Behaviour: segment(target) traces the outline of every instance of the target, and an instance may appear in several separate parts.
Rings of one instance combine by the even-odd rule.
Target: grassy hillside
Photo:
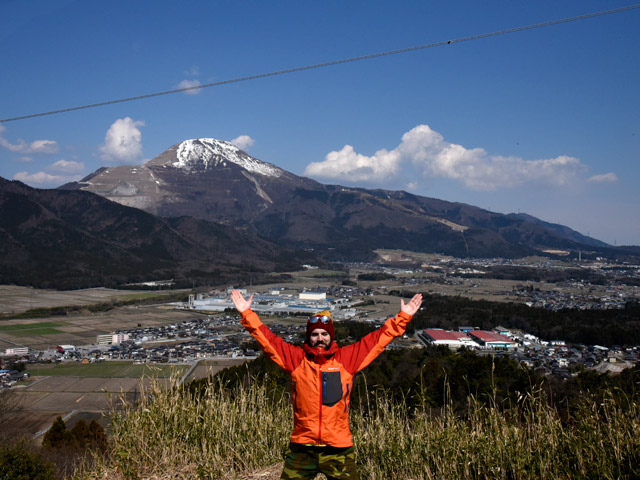
[[[435,410],[425,405],[410,409],[402,402],[394,402],[382,393],[366,409],[352,412],[352,424],[358,461],[362,479],[499,479],[638,478],[640,474],[640,406],[636,398],[612,395],[598,400],[588,398],[569,416],[558,414],[540,391],[521,395],[517,400],[506,405],[486,405],[469,396],[469,408],[464,416],[458,416],[450,406]],[[197,394],[178,388],[163,389],[156,383],[140,404],[113,418],[113,443],[109,457],[98,457],[93,465],[77,471],[77,478],[87,480],[185,478],[228,479],[246,478],[246,472],[280,463],[288,441],[292,421],[288,395],[271,395],[265,386],[256,382],[239,389],[226,389],[214,378]]]

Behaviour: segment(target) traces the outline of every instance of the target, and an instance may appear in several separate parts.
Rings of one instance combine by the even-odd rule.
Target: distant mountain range
[[[65,185],[59,188],[90,191],[122,204],[138,208],[162,217],[189,216],[235,227],[281,245],[314,251],[325,258],[359,260],[374,258],[373,250],[380,248],[435,252],[462,257],[518,257],[558,250],[616,252],[613,247],[563,226],[547,223],[525,214],[502,215],[469,205],[413,195],[403,191],[372,190],[322,184],[310,179],[297,176],[274,165],[256,159],[229,143],[213,139],[195,139],[179,143],[143,165],[102,168],[78,182]]]
[[[230,227],[189,217],[164,219],[135,208],[126,207],[88,192],[80,191],[34,189],[16,181],[12,182],[0,178],[0,282],[66,289],[96,286],[110,286],[153,279],[174,279],[178,285],[211,284],[257,281],[263,276],[275,271],[299,269],[301,264],[316,259],[304,252],[297,252],[240,232]]]
[[[445,254],[460,257],[517,257],[566,251],[583,251],[583,258],[594,255],[638,257],[640,247],[613,247],[560,225],[551,224],[525,214],[503,215],[468,205],[414,195],[401,191],[373,190],[324,184],[292,174],[272,164],[255,159],[229,143],[212,139],[185,140],[143,165],[102,168],[78,182],[47,190],[35,189],[21,183],[0,178],[0,283],[30,284],[43,287],[72,288],[171,278],[182,284],[201,283],[214,284],[255,279],[275,271],[298,269],[305,263],[321,264],[327,260],[374,260],[376,249],[398,249]]]

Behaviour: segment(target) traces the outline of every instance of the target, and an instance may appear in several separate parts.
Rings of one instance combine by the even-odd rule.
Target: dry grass
[[[405,407],[380,399],[367,417],[354,416],[355,440],[363,478],[378,480],[393,478],[412,479],[502,479],[638,478],[640,474],[640,408],[636,402],[626,402],[625,406],[612,398],[603,403],[587,402],[568,423],[563,422],[540,394],[521,396],[518,403],[505,410],[484,406],[470,396],[468,413],[465,418],[460,418],[447,408],[437,417],[422,410],[410,416]]]
[[[231,391],[211,382],[202,394],[197,395],[178,388],[175,383],[168,388],[164,388],[153,382],[149,390],[141,394],[142,401],[136,406],[114,414],[112,420],[113,449],[109,460],[99,461],[91,471],[81,472],[80,478],[152,478],[237,478],[241,474],[279,463],[286,444],[291,423],[291,412],[283,399],[271,400],[263,386],[253,385],[249,388]]]
[[[381,397],[366,412],[352,412],[352,426],[361,478],[373,480],[404,479],[564,479],[577,478],[612,479],[640,477],[640,408],[635,401],[609,399],[603,402],[588,402],[566,422],[562,420],[540,393],[521,396],[517,402],[505,409],[487,407],[470,396],[468,414],[463,419],[446,407],[436,416],[425,409],[410,412],[406,406]],[[229,391],[212,382],[204,394],[197,396],[175,388],[164,389],[154,385],[142,403],[113,418],[113,446],[110,459],[99,458],[92,467],[79,470],[76,477],[81,480],[114,479],[276,479],[281,471],[283,451],[287,444],[291,426],[291,409],[287,398],[271,398],[263,385],[254,384],[240,391]]]

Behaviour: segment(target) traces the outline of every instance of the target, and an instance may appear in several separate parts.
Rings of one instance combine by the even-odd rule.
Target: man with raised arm
[[[302,347],[290,344],[272,332],[262,323],[257,314],[250,309],[253,296],[246,300],[238,290],[232,290],[232,297],[235,307],[242,315],[242,324],[258,342],[265,354],[292,376],[292,400],[294,412],[294,426],[281,479],[312,479],[321,472],[330,480],[351,480],[358,479],[354,458],[354,451],[348,416],[353,375],[364,368],[376,358],[394,338],[404,334],[407,325],[418,310],[422,302],[422,294],[416,294],[406,305],[401,298],[400,312],[394,317],[388,319],[382,327],[370,333],[357,342],[340,348],[334,340],[334,326],[330,312],[326,310],[313,315],[307,320],[305,342]]]

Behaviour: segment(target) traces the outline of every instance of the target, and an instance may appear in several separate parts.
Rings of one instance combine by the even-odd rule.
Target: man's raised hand
[[[421,305],[422,301],[422,294],[418,293],[419,294],[414,295],[412,299],[406,304],[405,304],[403,299],[401,299],[401,311],[409,315],[413,316],[417,312]]]
[[[232,292],[232,300],[237,311],[241,313],[250,308],[252,301],[253,295],[250,296],[248,300],[245,300],[239,290],[235,289]]]

